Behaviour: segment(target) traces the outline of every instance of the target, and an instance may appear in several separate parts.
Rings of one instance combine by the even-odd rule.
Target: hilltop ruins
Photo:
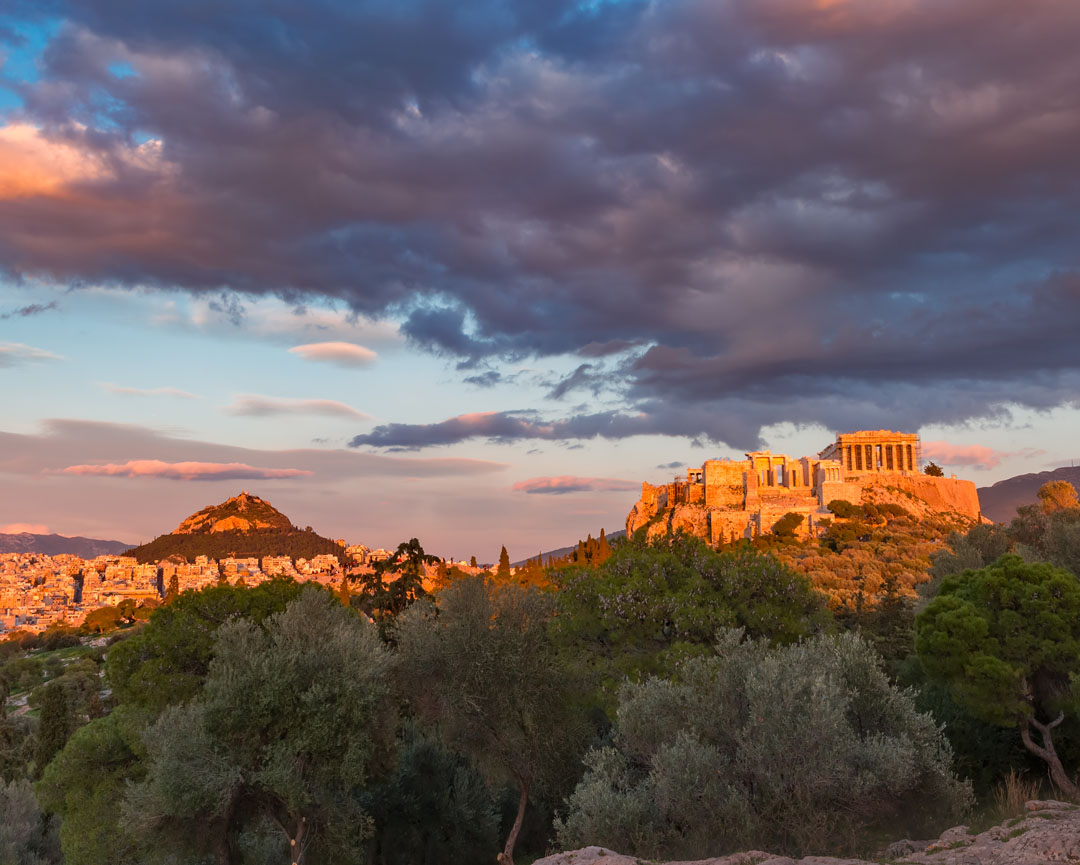
[[[919,504],[919,509],[954,514],[977,522],[981,516],[976,487],[972,481],[924,475],[921,470],[921,446],[918,434],[881,430],[843,433],[815,457],[793,458],[766,450],[747,453],[745,460],[711,459],[664,485],[643,484],[641,497],[627,517],[627,535],[647,525],[650,537],[683,529],[714,544],[766,534],[778,520],[791,512],[804,516],[798,534],[816,535],[821,518],[833,518],[827,504],[838,499],[856,504],[890,495],[902,504],[909,500]]]

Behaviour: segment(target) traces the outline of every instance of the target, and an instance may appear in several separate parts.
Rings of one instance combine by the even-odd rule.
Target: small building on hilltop
[[[669,529],[683,528],[716,544],[769,532],[777,521],[791,512],[803,516],[799,534],[815,534],[819,519],[833,516],[826,506],[835,499],[859,504],[868,488],[885,485],[918,499],[934,510],[951,511],[976,521],[981,517],[974,482],[948,478],[929,477],[921,473],[921,448],[918,434],[882,430],[842,433],[815,457],[793,458],[766,450],[746,453],[746,460],[711,459],[665,485],[643,484],[642,496],[627,518],[627,535],[648,524],[654,524],[665,511],[682,515]]]

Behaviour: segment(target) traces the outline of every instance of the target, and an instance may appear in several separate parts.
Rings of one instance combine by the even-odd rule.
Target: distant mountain
[[[83,537],[67,537],[56,534],[41,535],[23,532],[15,534],[0,534],[0,553],[36,553],[46,555],[54,555],[67,554],[89,559],[102,555],[118,555],[129,548],[129,544],[119,541],[95,539]]]
[[[340,556],[344,550],[334,541],[320,536],[310,529],[301,530],[292,524],[291,520],[266,501],[256,496],[243,492],[219,504],[206,507],[182,521],[176,530],[127,552],[141,562],[154,562],[177,556],[190,562],[202,554],[213,559],[237,557],[289,556],[293,558],[309,558],[321,554]]]
[[[1037,491],[1045,483],[1056,480],[1062,480],[1072,483],[1080,491],[1080,466],[1068,466],[1038,473],[1023,474],[1000,481],[988,487],[982,487],[977,490],[982,511],[984,515],[995,522],[1009,522],[1014,517],[1019,506],[1037,503]]]
[[[576,543],[574,545],[540,553],[543,562],[547,562],[551,558],[559,558],[576,549]],[[604,533],[609,543],[626,536],[625,530],[620,530],[610,533]],[[533,557],[528,557],[530,558],[511,563],[512,568],[520,566]]]

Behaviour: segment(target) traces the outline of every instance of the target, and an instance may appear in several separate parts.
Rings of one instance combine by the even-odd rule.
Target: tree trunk
[[[306,831],[306,817],[300,817],[297,822],[297,829],[295,835],[290,838],[290,856],[292,865],[302,865],[303,859],[303,842]]]
[[[519,804],[516,816],[503,851],[498,858],[499,865],[513,865],[513,852],[517,838],[522,826],[528,799],[530,784],[521,780]]]
[[[1065,713],[1060,713],[1055,720],[1045,725],[1033,718],[1020,720],[1020,730],[1023,743],[1029,751],[1046,762],[1049,768],[1052,781],[1065,796],[1074,801],[1080,800],[1080,789],[1069,777],[1063,767],[1054,747],[1051,730],[1063,721]],[[1032,726],[1040,733],[1043,745],[1035,744],[1029,731]]]
[[[239,789],[233,788],[230,792],[225,808],[220,818],[220,824],[215,843],[215,858],[217,865],[233,865],[233,857],[229,833],[238,803],[239,797]]]

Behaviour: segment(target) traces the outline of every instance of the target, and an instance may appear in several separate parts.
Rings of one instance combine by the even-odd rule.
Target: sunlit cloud
[[[347,418],[355,420],[368,420],[371,416],[340,401],[324,399],[299,399],[281,398],[249,394],[241,394],[234,397],[233,403],[224,410],[233,415],[261,417],[300,414]]]
[[[922,454],[924,458],[947,466],[966,467],[983,470],[996,468],[1003,460],[1014,457],[1032,458],[1044,454],[1044,450],[1028,448],[1018,451],[1002,451],[981,445],[957,445],[942,441],[928,441],[922,443]]]
[[[23,523],[12,523],[0,526],[0,534],[19,534],[24,533],[41,535],[50,534],[49,528],[46,524]]]
[[[352,343],[336,341],[306,344],[290,348],[289,352],[307,360],[328,363],[347,368],[353,368],[369,366],[377,359],[377,353],[363,346]]]
[[[115,176],[116,164],[147,169],[160,168],[160,142],[154,140],[110,153],[109,158],[81,148],[70,142],[49,137],[38,127],[23,122],[0,127],[0,200],[25,199],[39,196],[69,197],[75,194],[75,184],[105,180]]]
[[[511,490],[528,494],[549,494],[558,495],[583,492],[627,492],[639,489],[640,484],[633,481],[610,478],[583,477],[565,475],[561,476],[538,477],[514,483]]]
[[[99,465],[88,464],[69,466],[62,470],[62,474],[84,476],[134,478],[151,478],[190,481],[211,481],[245,479],[290,479],[312,476],[313,472],[294,468],[278,469],[252,466],[244,463],[219,463],[190,461],[170,463],[158,460],[133,460],[122,464],[110,463]]]
[[[55,360],[63,360],[63,356],[46,350],[19,343],[0,343],[0,368],[11,367],[22,363]]]

